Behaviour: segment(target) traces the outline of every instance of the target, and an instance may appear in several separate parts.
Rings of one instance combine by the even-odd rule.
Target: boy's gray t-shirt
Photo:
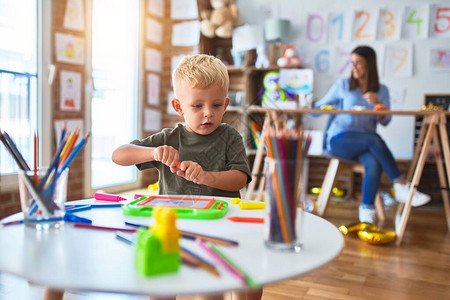
[[[188,132],[183,124],[179,124],[174,128],[167,128],[142,140],[135,140],[130,143],[132,144],[149,147],[156,147],[164,145],[171,146],[179,151],[179,157],[180,161],[194,161],[201,165],[204,171],[219,171],[238,170],[247,174],[247,183],[251,181],[251,174],[246,155],[244,146],[241,135],[232,127],[228,124],[222,123],[214,132],[208,135],[201,135],[194,133]],[[159,171],[159,194],[174,194],[203,195],[229,197],[240,197],[239,191],[225,191],[204,185],[200,185],[185,179],[171,172],[169,167],[157,161],[151,161],[135,165],[140,170],[156,167]],[[216,180],[220,180],[219,176]]]

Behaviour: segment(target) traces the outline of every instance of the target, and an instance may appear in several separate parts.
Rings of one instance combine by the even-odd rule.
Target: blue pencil
[[[90,131],[89,133],[85,135],[85,136],[78,144],[73,150],[70,154],[67,159],[61,167],[57,174],[57,177],[59,177],[63,171],[67,168],[74,159],[78,153],[86,143],[90,135]]]

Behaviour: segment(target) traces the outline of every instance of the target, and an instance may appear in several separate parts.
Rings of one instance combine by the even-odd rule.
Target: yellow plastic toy
[[[148,186],[148,190],[153,191],[158,191],[159,189],[159,181],[154,182],[156,183],[150,184]]]
[[[237,198],[231,198],[230,201],[232,204],[239,204],[241,199],[236,197]]]
[[[265,207],[265,203],[263,202],[259,202],[255,201],[253,202],[241,202],[239,203],[239,207],[241,210],[248,209],[264,209]]]
[[[153,216],[155,220],[155,224],[152,229],[153,234],[161,240],[162,244],[162,248],[163,252],[168,253],[178,251],[179,253],[180,249],[179,247],[180,231],[176,227],[175,220],[176,222],[176,216],[173,210],[168,208],[160,207],[155,207],[153,212]]]

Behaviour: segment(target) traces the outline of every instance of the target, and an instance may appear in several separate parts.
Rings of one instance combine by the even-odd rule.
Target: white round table
[[[72,227],[67,221],[61,229],[46,231],[37,231],[22,224],[0,227],[0,271],[16,275],[53,290],[75,290],[143,294],[151,296],[168,296],[217,293],[232,290],[249,289],[218,264],[220,277],[216,277],[201,269],[182,265],[178,273],[152,277],[141,277],[134,268],[134,247],[116,238],[116,232]],[[305,213],[302,234],[303,247],[300,253],[276,252],[265,247],[263,240],[263,224],[243,223],[232,222],[224,218],[213,220],[195,220],[177,219],[177,227],[182,230],[217,236],[238,241],[240,246],[234,247],[217,246],[238,265],[262,285],[304,274],[320,267],[339,255],[343,247],[343,236],[334,225],[315,215]],[[95,208],[74,213],[79,216],[91,219],[94,225],[121,227],[125,227],[124,221],[145,224],[151,224],[151,218],[124,216],[120,207],[113,208]],[[264,210],[240,210],[238,205],[230,204],[227,216],[264,216]],[[207,259],[213,261],[194,241],[181,239],[180,244]],[[106,203],[90,199],[69,202],[73,204],[94,203]],[[20,213],[3,219],[2,223],[21,218]]]

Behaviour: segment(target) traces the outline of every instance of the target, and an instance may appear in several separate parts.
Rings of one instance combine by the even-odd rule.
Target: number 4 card
[[[428,37],[429,12],[429,4],[424,4],[426,5],[421,5],[409,6],[405,8],[403,19],[404,19],[403,24],[403,30],[402,37],[406,39],[422,38],[423,39]]]

